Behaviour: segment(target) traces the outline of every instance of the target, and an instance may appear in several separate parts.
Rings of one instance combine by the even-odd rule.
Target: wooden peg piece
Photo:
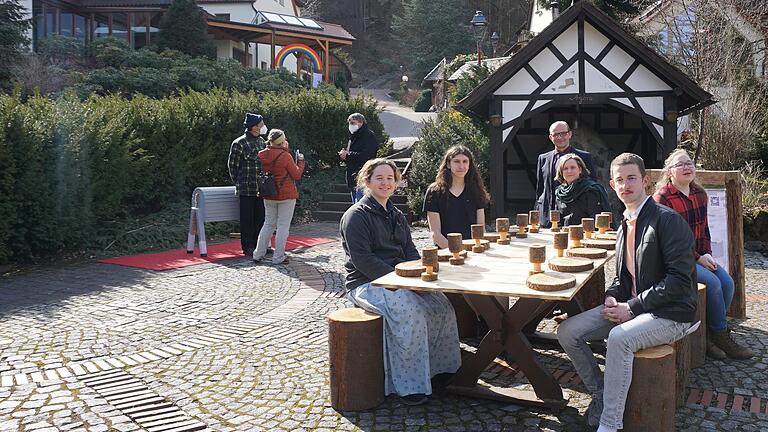
[[[529,274],[543,273],[541,266],[546,260],[546,246],[539,244],[529,245],[529,261],[532,263],[533,267]]]
[[[518,231],[516,234],[516,238],[526,238],[527,236],[528,219],[529,215],[526,213],[520,213],[522,214],[517,214],[516,218],[516,222],[518,227]]]
[[[538,233],[539,231],[540,217],[540,212],[537,210],[532,210],[530,211],[529,212],[529,223],[531,226],[529,230],[532,233]]]
[[[550,210],[550,219],[552,223],[551,231],[554,232],[559,232],[560,230],[559,223],[561,220],[561,214],[559,210]]]
[[[596,214],[596,219],[595,224],[598,229],[600,234],[603,234],[609,230],[610,226],[610,218],[609,214],[602,213],[597,215]]]
[[[554,247],[557,252],[557,257],[564,257],[564,252],[568,247],[569,237],[569,233],[563,232],[554,233],[554,237],[553,242]]]
[[[583,227],[585,238],[590,239],[592,239],[593,232],[595,231],[595,220],[592,218],[582,218],[581,223]]]
[[[584,233],[583,226],[579,225],[572,225],[568,227],[569,237],[572,242],[572,248],[577,248],[581,247],[581,241],[584,237]]]

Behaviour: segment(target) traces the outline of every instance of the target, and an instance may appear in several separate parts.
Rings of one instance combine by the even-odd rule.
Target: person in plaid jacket
[[[264,205],[263,200],[259,195],[257,179],[261,166],[258,156],[259,151],[263,150],[266,146],[264,139],[259,136],[267,134],[267,128],[261,115],[247,112],[243,124],[246,132],[232,142],[228,158],[228,168],[230,177],[236,188],[236,192],[240,200],[240,223],[241,245],[243,252],[246,256],[252,256],[257,244],[258,236],[264,222]]]
[[[706,285],[707,356],[721,361],[727,357],[738,359],[747,359],[753,356],[752,350],[735,342],[731,336],[726,317],[726,313],[732,301],[735,289],[733,280],[726,270],[718,265],[712,255],[711,239],[707,216],[708,197],[704,189],[695,181],[696,167],[685,149],[679,149],[669,154],[657,185],[657,190],[653,197],[657,202],[674,210],[681,215],[691,228],[695,239],[694,257],[696,261],[696,273],[698,282]]]

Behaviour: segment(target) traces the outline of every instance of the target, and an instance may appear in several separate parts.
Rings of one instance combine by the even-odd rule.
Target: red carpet
[[[208,244],[207,257],[200,257],[198,248],[192,254],[188,254],[184,248],[180,249],[157,253],[128,256],[99,260],[99,262],[114,264],[152,270],[167,270],[239,257],[243,257],[239,240],[226,243],[213,245]],[[289,236],[286,246],[286,250],[308,247],[332,242],[336,240],[326,238],[312,237]]]

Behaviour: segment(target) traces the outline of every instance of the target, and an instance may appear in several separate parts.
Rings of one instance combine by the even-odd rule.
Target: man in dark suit
[[[572,361],[577,372],[593,397],[586,414],[589,425],[599,426],[598,432],[622,430],[625,403],[631,380],[649,377],[631,376],[634,353],[645,348],[672,343],[698,327],[690,325],[695,318],[697,300],[693,234],[684,219],[675,211],[657,203],[644,192],[651,179],[646,175],[643,159],[633,153],[623,153],[612,160],[610,184],[626,207],[622,224],[617,236],[616,276],[605,294],[604,304],[571,317],[561,323],[558,329],[558,340]],[[604,376],[587,344],[588,340],[607,339]]]
[[[555,146],[554,150],[538,155],[536,174],[537,178],[536,185],[536,207],[540,212],[541,226],[550,227],[549,211],[556,208],[554,200],[554,192],[559,184],[555,178],[556,174],[557,162],[562,155],[573,153],[581,157],[590,173],[590,177],[597,180],[596,173],[590,152],[574,148],[570,143],[572,133],[567,123],[563,121],[557,121],[550,126],[549,138]]]

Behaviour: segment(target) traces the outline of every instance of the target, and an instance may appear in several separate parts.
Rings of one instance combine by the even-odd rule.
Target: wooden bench
[[[367,312],[360,308],[345,308],[327,314],[329,329],[329,351],[331,406],[338,411],[357,411],[375,408],[384,401],[383,317]]]
[[[239,221],[239,198],[236,194],[235,186],[229,186],[225,187],[198,187],[192,192],[187,248],[187,253],[193,254],[194,250],[196,235],[199,241],[199,249],[201,258],[207,256],[207,245],[204,225],[206,222],[235,221]]]

